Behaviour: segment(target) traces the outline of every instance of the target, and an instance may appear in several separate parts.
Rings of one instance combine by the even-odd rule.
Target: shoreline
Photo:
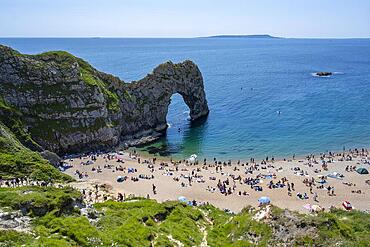
[[[304,159],[308,156],[314,155],[316,157],[330,152],[336,154],[347,154],[351,152],[352,151],[357,150],[361,151],[362,149],[366,150],[370,152],[370,147],[360,147],[362,148],[354,147],[356,148],[351,148],[340,151],[336,150],[332,151],[326,150],[328,151],[323,151],[319,153],[314,152],[310,154],[301,154],[295,155],[295,160]],[[168,161],[172,159],[174,161],[183,161],[187,159],[179,159],[175,157],[171,156],[163,156],[155,154],[151,154],[147,151],[140,150],[140,147],[134,146],[132,146],[128,148],[126,150],[133,151],[135,151],[143,157],[148,158],[152,158],[154,157],[161,160]],[[249,158],[244,157],[246,158],[236,159],[223,159],[223,161],[229,161],[234,162],[241,161],[248,162],[249,159],[254,157],[247,157]],[[272,158],[274,157],[275,161],[279,161],[290,160],[293,156],[293,155],[289,158],[287,158],[278,156],[264,156],[267,157]],[[258,158],[254,160],[259,162],[265,160],[263,159]],[[198,161],[203,161],[204,157],[200,156]],[[211,158],[205,158],[208,160],[213,159],[213,157]],[[112,151],[119,151],[116,149],[112,149]],[[219,157],[222,156],[221,154]],[[191,156],[187,157],[188,158]]]

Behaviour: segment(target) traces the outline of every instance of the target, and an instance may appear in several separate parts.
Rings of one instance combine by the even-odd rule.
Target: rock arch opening
[[[177,93],[175,93],[170,97],[169,104],[166,116],[166,118],[168,129],[167,131],[174,132],[180,132],[190,127],[190,110],[189,106],[185,103],[183,96]]]

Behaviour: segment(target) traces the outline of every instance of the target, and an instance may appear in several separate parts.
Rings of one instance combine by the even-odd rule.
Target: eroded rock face
[[[197,66],[191,61],[175,64],[168,62],[161,65],[140,81],[129,83],[125,83],[118,78],[98,71],[84,61],[66,52],[48,52],[37,55],[23,55],[8,47],[0,46],[0,121],[8,123],[9,114],[5,114],[1,107],[11,108],[20,118],[22,123],[20,128],[30,134],[33,139],[44,148],[60,154],[98,149],[116,146],[121,140],[128,141],[143,137],[156,136],[167,128],[166,117],[171,96],[176,93],[182,95],[185,102],[189,107],[191,120],[195,120],[207,115],[209,111],[204,90],[202,75]]]
[[[30,224],[31,222],[31,218],[22,214],[20,211],[4,211],[0,208],[0,230],[11,230],[23,232],[30,232],[31,230]]]

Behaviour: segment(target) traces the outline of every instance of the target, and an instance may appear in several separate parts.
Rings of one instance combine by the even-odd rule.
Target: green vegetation
[[[191,207],[179,202],[170,202],[158,203],[152,200],[138,198],[123,202],[108,201],[104,203],[97,203],[88,215],[95,220],[90,220],[73,206],[81,199],[80,193],[70,188],[58,189],[54,188],[25,187],[10,189],[0,189],[0,208],[8,207],[12,210],[21,210],[32,217],[32,233],[22,233],[14,231],[0,231],[0,243],[6,243],[6,246],[19,246],[23,243],[32,246],[176,246],[180,243],[186,246],[199,246],[203,244],[210,246],[273,246],[284,243],[275,231],[283,226],[283,235],[292,236],[294,242],[290,242],[290,246],[365,246],[369,243],[370,223],[370,215],[358,211],[346,212],[340,210],[336,210],[329,213],[321,213],[316,216],[305,215],[273,208],[271,220],[259,222],[253,220],[253,210],[246,209],[238,214],[230,214],[211,206]],[[296,235],[294,227],[298,229],[303,229],[301,234]],[[288,222],[292,227],[285,227]]]
[[[0,207],[6,207],[10,208],[14,210],[20,210],[26,214],[33,216],[43,216],[50,212],[58,216],[67,213],[69,214],[74,211],[73,202],[80,200],[81,202],[81,194],[77,191],[70,187],[58,188],[50,187],[28,186],[29,187],[6,188],[0,188]]]
[[[75,215],[79,215],[79,210],[74,207],[74,204],[81,201],[81,194],[77,191],[69,187],[61,188],[29,186],[31,187],[9,188],[0,188],[0,209],[6,211],[19,210],[33,219],[32,228],[33,234],[29,233],[20,232],[12,230],[0,230],[0,246],[76,246],[75,241],[65,238],[61,235],[51,233],[50,229],[46,229],[47,220],[63,219],[64,216],[68,215],[68,219],[72,220]],[[86,226],[80,229],[82,230],[86,230]],[[35,239],[35,234],[39,235]],[[89,224],[86,218],[87,224]]]
[[[109,202],[94,205],[98,210],[105,213],[97,224],[97,228],[101,230],[104,236],[108,237],[108,239],[120,245],[143,246],[150,246],[151,243],[158,245],[158,242],[164,242],[171,243],[169,236],[183,243],[187,246],[200,245],[202,238],[202,234],[198,226],[205,224],[202,213],[196,209],[177,202],[167,202],[160,204],[153,200],[138,199],[123,203]]]
[[[35,125],[28,131],[32,134],[30,135],[41,138],[46,141],[51,141],[55,139],[55,133],[58,132],[67,135],[71,133],[82,132],[82,133],[88,131],[93,132],[98,130],[102,128],[107,125],[106,119],[102,118],[96,118],[94,124],[87,128],[83,126],[79,126],[73,127],[71,125],[68,121],[49,119],[45,119],[32,123]],[[113,124],[114,123],[108,123]]]
[[[41,150],[41,147],[32,139],[30,134],[25,131],[22,120],[22,114],[17,110],[12,107],[8,106],[4,101],[0,94],[0,124],[2,123],[9,128],[16,137],[21,143],[34,150]]]
[[[31,137],[30,133],[25,130],[22,119],[22,114],[16,109],[7,105],[0,95],[0,178],[7,179],[18,177],[24,177],[26,176],[34,180],[41,180],[46,181],[51,179],[57,181],[71,181],[72,178],[62,173],[54,167],[46,160],[42,158],[40,154],[27,148],[28,147],[32,148],[33,150],[40,151],[41,149],[40,145],[35,142]]]
[[[312,221],[316,221],[318,226],[319,232],[319,239],[315,239],[313,242],[317,244],[320,239],[323,243],[325,241],[329,243],[333,241],[342,242],[344,246],[369,246],[370,240],[370,218],[369,214],[362,213],[358,211],[354,211],[346,212],[345,211],[336,209],[328,213],[322,213],[317,217],[313,217]]]
[[[89,85],[94,87],[98,87],[103,93],[104,94],[108,104],[108,110],[109,110],[116,113],[119,112],[120,108],[119,99],[118,95],[112,90],[109,90],[107,85],[99,78],[95,76],[94,75],[91,71],[82,67],[80,68],[81,74],[81,79]]]
[[[50,180],[59,181],[68,181],[72,180],[72,178],[62,173],[57,169],[50,164],[49,162],[42,158],[40,154],[36,152],[34,152],[23,146],[9,130],[9,129],[0,122],[0,177],[4,179],[19,177],[24,177],[26,176],[34,180],[41,180],[46,181]]]
[[[209,212],[209,217],[212,219],[214,223],[209,232],[209,244],[212,246],[248,246],[252,245],[251,240],[257,241],[259,246],[266,246],[269,240],[271,239],[272,231],[268,225],[263,223],[258,222],[252,219],[251,215],[245,210],[241,213],[232,217],[228,216],[222,211],[212,207],[207,207]]]

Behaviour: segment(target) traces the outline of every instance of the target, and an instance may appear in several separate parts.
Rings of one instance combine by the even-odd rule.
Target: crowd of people
[[[137,183],[141,180],[155,180],[159,174],[154,171],[160,171],[162,176],[168,176],[182,188],[194,186],[194,184],[207,183],[205,190],[210,193],[219,193],[225,196],[233,195],[244,196],[248,196],[253,192],[262,194],[267,190],[279,190],[279,193],[285,190],[288,196],[292,196],[295,189],[295,183],[285,176],[277,176],[287,168],[280,166],[275,167],[275,157],[270,158],[268,157],[258,162],[254,158],[250,158],[248,162],[242,162],[239,160],[235,162],[227,161],[222,161],[215,158],[210,162],[205,159],[201,162],[197,160],[193,162],[186,160],[173,161],[172,159],[167,162],[163,161],[158,161],[157,158],[143,158],[134,151],[127,154],[129,159],[137,162],[138,167],[145,167],[147,172],[138,174],[137,168],[128,168],[122,165],[125,161],[121,154],[114,153],[108,154],[92,154],[84,157],[80,164],[83,165],[93,165],[90,171],[100,173],[104,170],[110,170],[114,172],[128,176],[130,174],[130,180]],[[319,179],[313,176],[308,170],[309,169],[315,173],[322,173],[329,170],[327,168],[337,161],[351,161],[356,157],[362,157],[364,164],[370,161],[367,159],[368,151],[365,149],[356,149],[338,153],[329,152],[318,155],[309,155],[304,158],[297,161],[294,154],[291,159],[284,159],[285,163],[295,161],[299,164],[291,168],[291,172],[297,176],[302,177],[302,182],[307,189],[300,189],[296,194],[297,199],[306,200],[312,197],[315,202],[319,202],[319,190],[326,190],[327,196],[336,196],[336,190],[334,186],[329,184],[327,176],[323,176]],[[88,172],[80,172],[77,168],[75,173],[80,179],[89,178]],[[107,163],[103,166],[95,166],[94,163],[98,157],[102,158]],[[158,186],[153,181],[152,190],[147,196],[158,194]],[[356,170],[356,165],[348,165],[345,169],[346,172],[352,172]],[[117,200],[123,200],[124,196],[120,193]],[[353,190],[353,193],[362,193],[358,190]],[[354,184],[347,184],[350,186],[357,186]],[[81,156],[76,159],[82,159]],[[204,174],[212,174],[207,176]],[[91,198],[90,191],[89,198]],[[92,196],[94,199],[94,192]]]

